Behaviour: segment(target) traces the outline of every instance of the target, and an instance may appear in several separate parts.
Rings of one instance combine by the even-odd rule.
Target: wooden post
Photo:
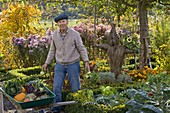
[[[3,98],[3,94],[0,89],[0,113],[4,113]],[[2,84],[0,81],[0,86],[1,88]]]
[[[4,113],[4,112],[3,99],[3,95],[1,91],[0,93],[0,113]]]

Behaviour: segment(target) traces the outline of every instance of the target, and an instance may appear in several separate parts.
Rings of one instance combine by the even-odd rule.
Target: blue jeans
[[[72,64],[64,65],[62,65],[58,63],[57,62],[55,68],[54,81],[53,92],[54,92],[56,96],[55,98],[55,102],[61,102],[62,100],[62,92],[63,84],[67,73],[68,75],[68,79],[71,87],[71,91],[74,92],[80,89],[80,63],[79,61]],[[59,110],[59,107],[54,108],[57,110]]]

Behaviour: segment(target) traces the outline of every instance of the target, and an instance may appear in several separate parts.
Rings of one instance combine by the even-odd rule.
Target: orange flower
[[[146,79],[146,76],[143,76],[144,79]]]
[[[152,70],[151,73],[152,74],[156,74],[158,72],[156,70]]]
[[[145,70],[146,69],[150,68],[148,66],[144,66]]]
[[[132,75],[136,73],[130,72],[127,74]]]
[[[143,70],[143,74],[146,75],[147,74],[146,70]]]
[[[93,66],[94,65],[97,63],[94,61],[91,62]]]
[[[138,76],[142,77],[143,75],[140,73],[138,73]]]

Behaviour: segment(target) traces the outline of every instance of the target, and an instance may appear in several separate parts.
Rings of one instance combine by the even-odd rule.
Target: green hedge
[[[45,73],[47,74],[41,74],[42,68],[39,66],[34,66],[36,67],[23,68],[19,69],[15,69],[11,70],[6,73],[6,76],[11,77],[7,79],[7,80],[11,78],[14,79],[12,78],[17,79],[15,78],[21,79],[25,82],[28,82],[34,80],[41,79],[45,79],[49,78],[49,74]]]
[[[8,75],[4,72],[0,72],[0,82],[1,82],[12,79],[12,78],[16,78],[13,76]]]
[[[36,66],[34,67],[24,68],[18,69],[14,69],[7,72],[8,75],[19,77],[26,77],[37,74],[40,74],[41,70],[42,70],[40,66]]]

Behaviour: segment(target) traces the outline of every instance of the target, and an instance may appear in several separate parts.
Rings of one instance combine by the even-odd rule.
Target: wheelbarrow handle
[[[10,98],[13,98],[11,97],[6,93],[2,87],[0,87],[0,91],[6,96]]]
[[[3,93],[7,93],[2,89],[4,88],[0,87],[0,91]]]

